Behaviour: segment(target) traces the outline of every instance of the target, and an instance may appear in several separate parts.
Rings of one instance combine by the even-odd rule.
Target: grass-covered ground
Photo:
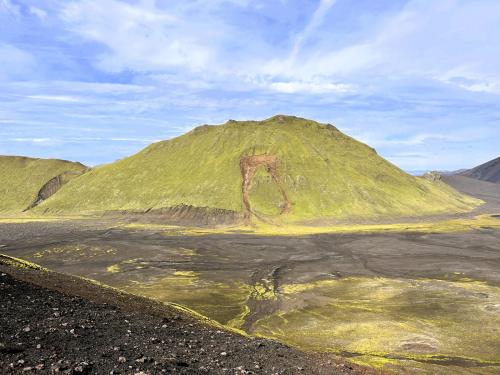
[[[14,156],[0,156],[0,214],[19,214],[25,209],[35,200],[40,189],[52,178],[69,171],[79,173],[81,173],[87,169],[83,164],[54,159],[38,159]],[[64,178],[69,178],[73,175],[69,175]]]
[[[371,148],[342,133],[332,126],[294,117],[277,116],[264,121],[230,121],[220,126],[203,126],[174,139],[153,144],[137,154],[114,163],[99,167],[68,183],[54,196],[36,208],[34,212],[67,213],[97,212],[119,210],[144,210],[181,205],[215,208],[242,212],[242,196],[240,160],[243,156],[264,154],[278,156],[281,183],[292,205],[290,212],[280,223],[322,218],[366,218],[394,216],[410,216],[467,211],[480,204],[479,200],[461,194],[441,182],[432,182],[409,175],[382,158]],[[250,199],[253,209],[262,217],[277,217],[285,201],[276,184],[263,167],[259,167],[250,190]]]

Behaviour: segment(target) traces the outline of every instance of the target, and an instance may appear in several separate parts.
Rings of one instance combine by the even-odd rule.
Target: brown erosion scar
[[[290,212],[291,206],[287,195],[280,181],[279,168],[279,158],[275,155],[269,155],[265,154],[259,155],[243,156],[240,160],[240,166],[242,177],[242,194],[244,206],[244,220],[249,221],[252,214],[256,215],[252,210],[249,197],[249,191],[251,187],[252,181],[258,168],[263,166],[270,175],[280,191],[284,199],[284,205],[280,214],[286,214]]]

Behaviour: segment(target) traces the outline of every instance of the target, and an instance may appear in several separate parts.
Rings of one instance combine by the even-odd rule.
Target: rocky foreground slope
[[[202,322],[183,312],[146,299],[129,295],[69,276],[10,266],[0,259],[0,369],[1,374],[160,374],[164,373],[193,374],[375,374],[373,370],[362,368],[329,356],[308,354],[269,340],[248,338]],[[42,287],[31,282],[46,284],[48,288]]]

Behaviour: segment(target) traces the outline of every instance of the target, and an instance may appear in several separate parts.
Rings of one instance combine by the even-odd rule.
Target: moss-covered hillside
[[[67,184],[55,195],[34,210],[56,213],[77,213],[116,210],[143,210],[181,205],[216,208],[242,212],[245,208],[243,203],[241,161],[246,156],[264,155],[276,164],[256,166],[256,174],[247,189],[252,212],[262,217],[277,216],[283,211],[288,211],[283,216],[293,221],[317,218],[337,218],[432,214],[437,213],[465,211],[479,204],[478,200],[462,195],[441,182],[432,182],[409,175],[382,158],[371,148],[342,133],[333,126],[291,116],[276,116],[264,121],[231,121],[219,126],[201,126],[182,136],[153,144],[136,154],[123,160],[96,168]],[[276,166],[279,179],[274,179],[267,169]]]
[[[18,213],[24,210],[35,201],[40,190],[47,182],[57,176],[62,175],[65,177],[60,180],[69,180],[72,176],[76,176],[84,172],[88,168],[81,164],[62,160],[50,159],[39,159],[15,156],[0,156],[0,212]]]

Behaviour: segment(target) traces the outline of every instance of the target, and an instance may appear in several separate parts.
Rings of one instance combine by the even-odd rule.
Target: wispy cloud
[[[47,101],[63,102],[70,103],[74,103],[80,102],[84,101],[80,98],[71,96],[55,95],[28,95],[27,98],[31,99]]]
[[[311,19],[306,25],[295,37],[292,49],[289,58],[291,60],[295,60],[297,57],[302,47],[312,35],[313,36],[318,28],[322,23],[331,7],[336,3],[336,0],[320,0],[318,6],[312,15]]]
[[[14,1],[8,0],[1,0],[0,3],[0,12],[3,12],[13,16],[19,16],[21,12],[20,8],[21,7],[13,2]]]
[[[286,82],[273,82],[269,84],[270,88],[279,92],[287,93],[292,94],[298,93],[303,94],[314,94],[337,93],[351,93],[355,91],[355,86],[351,84],[337,83],[323,82],[291,81]]]
[[[120,72],[127,69],[133,69],[138,71],[157,70],[172,66],[183,66],[195,69],[200,67],[207,63],[210,55],[210,49],[192,33],[184,33],[188,20],[177,19],[174,15],[158,7],[152,2],[142,2],[134,5],[115,0],[103,0],[98,2],[87,0],[72,2],[64,6],[61,12],[61,16],[69,30],[89,41],[100,43],[108,47],[109,51],[100,54],[96,62],[99,67],[111,72]],[[110,23],[114,23],[116,29],[111,33],[109,29]],[[208,34],[213,34],[212,30],[207,30]]]
[[[29,12],[37,17],[42,20],[44,20],[48,17],[47,12],[42,9],[35,6],[29,6]]]
[[[43,144],[51,144],[55,143],[55,140],[50,138],[13,138],[9,141],[20,142],[34,143]]]

